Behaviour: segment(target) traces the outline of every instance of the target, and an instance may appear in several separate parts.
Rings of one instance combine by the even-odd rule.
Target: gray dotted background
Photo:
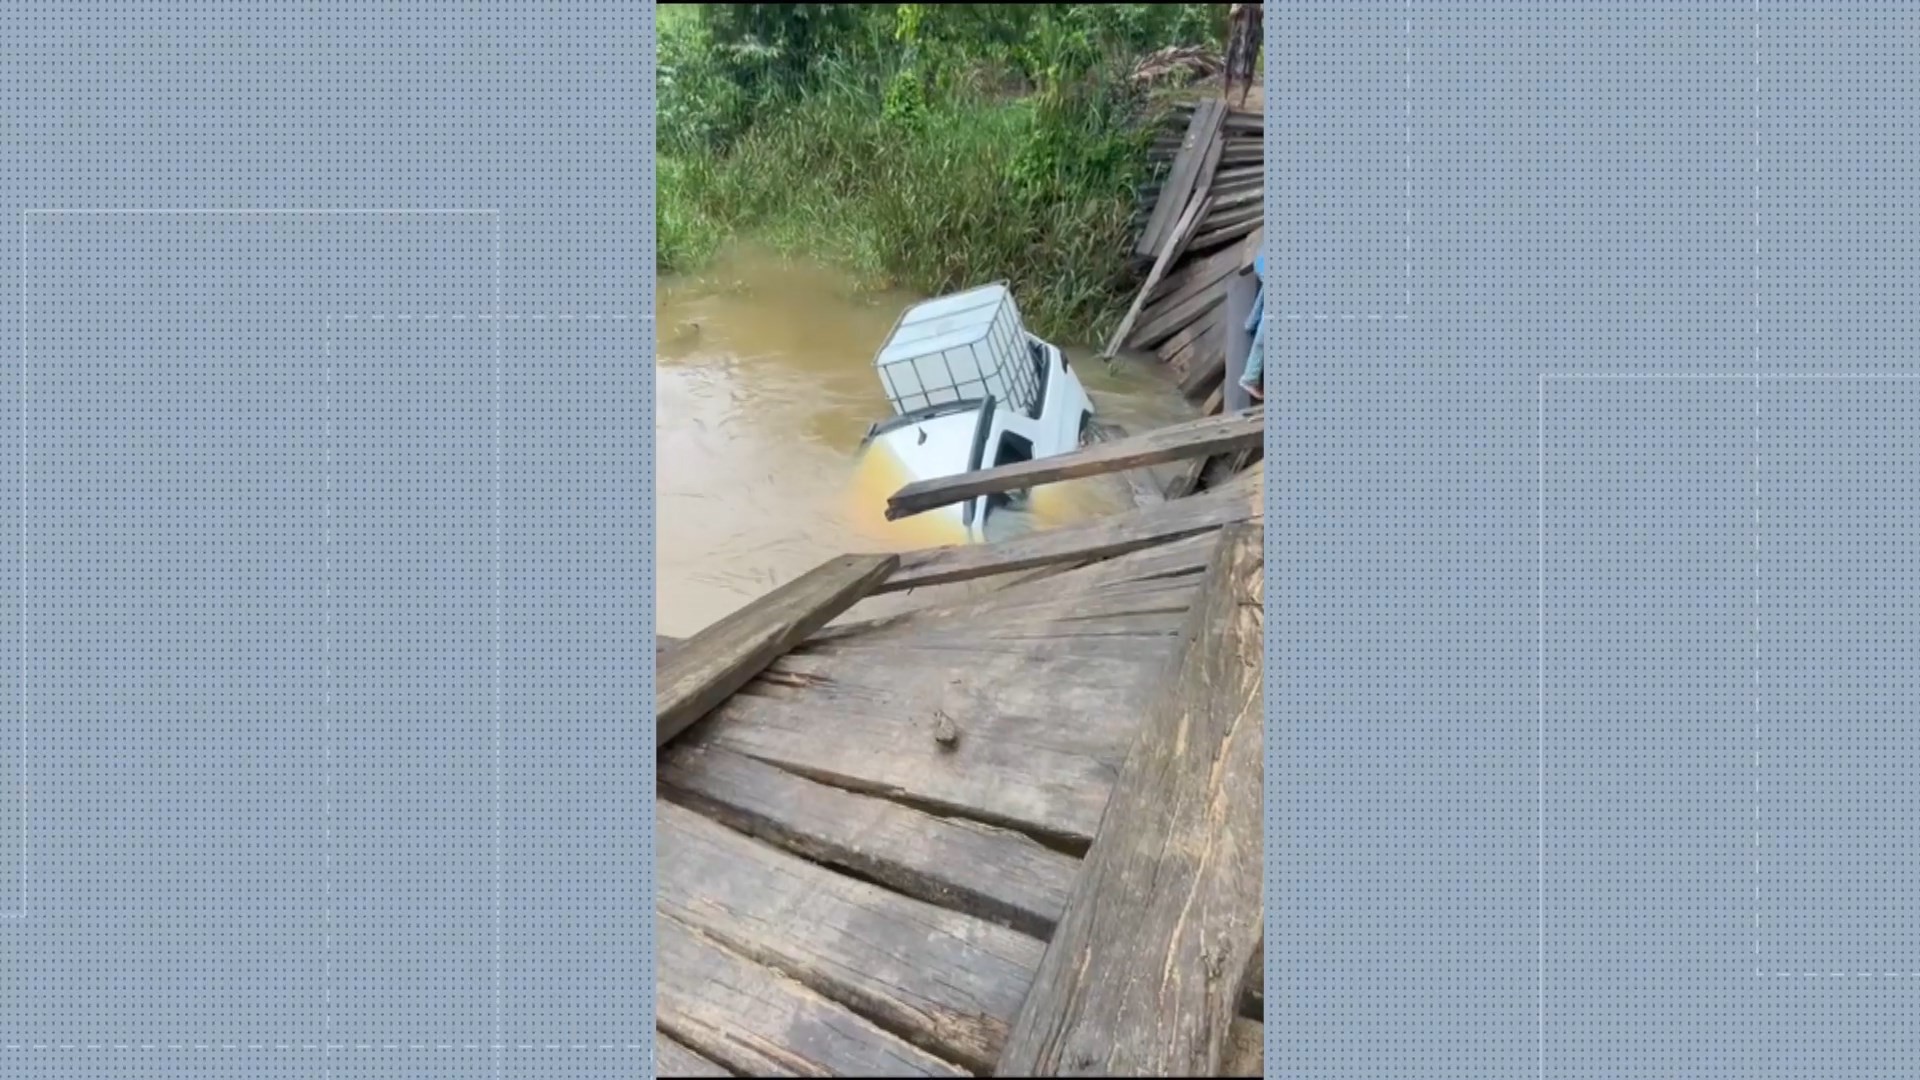
[[[653,4],[273,6],[27,3],[0,10],[0,212],[19,248],[0,268],[9,376],[1,380],[0,536],[0,659],[0,919],[0,1077],[600,1077],[650,1074],[652,1033],[653,325]]]
[[[1290,1078],[1884,1077],[1920,1074],[1913,1014],[1920,983],[1920,834],[1916,801],[1920,419],[1915,366],[1920,15],[1906,5],[1325,3],[1267,7],[1269,416],[1268,1070]]]

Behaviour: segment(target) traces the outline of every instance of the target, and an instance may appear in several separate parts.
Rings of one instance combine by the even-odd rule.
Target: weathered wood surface
[[[1093,521],[986,544],[958,545],[923,550],[902,556],[897,570],[874,592],[885,592],[981,577],[1071,560],[1106,558],[1258,517],[1265,509],[1257,491],[1236,496],[1220,493],[1173,501]]]
[[[856,1013],[941,1059],[977,1069],[991,1068],[1045,946],[1039,940],[976,917],[921,902],[835,872],[744,835],[670,802],[656,802],[658,923],[684,927],[760,968],[776,970],[808,991]],[[669,958],[663,941],[661,970],[673,967],[681,980],[701,979],[709,973],[683,956]],[[689,1039],[690,1046],[714,1056],[709,1045]],[[944,1071],[923,1060],[920,1072]],[[857,1074],[877,1075],[871,1067]]]
[[[656,918],[657,977],[656,994],[657,1027],[691,1049],[741,1076],[966,1076],[968,1071],[908,1043],[792,979],[759,964],[664,913]]]
[[[895,519],[986,495],[1031,488],[1039,485],[1242,449],[1261,443],[1264,438],[1264,412],[1259,408],[1216,417],[1205,417],[1065,453],[946,477],[939,477],[910,483],[889,497],[886,517]]]
[[[656,633],[656,661],[681,643],[682,639]]]
[[[1228,1044],[1223,1054],[1219,1076],[1241,1078],[1260,1077],[1264,1075],[1264,1028],[1261,1022],[1242,1018],[1234,1021],[1229,1027]]]
[[[1084,851],[1097,827],[1118,766],[1096,745],[1071,748],[1072,740],[1098,743],[1099,732],[1075,733],[1064,710],[1048,727],[1026,725],[992,714],[963,725],[958,746],[945,751],[934,740],[936,719],[930,712],[915,714],[823,692],[783,699],[742,692],[725,704],[697,736],[704,743],[748,755],[833,786],[893,799],[943,815],[959,816],[1024,832],[1070,852]]]
[[[1161,695],[1156,697],[1119,777],[1080,877],[996,1069],[997,1075],[1218,1075],[1249,960],[1261,941],[1262,924],[1262,529],[1244,525],[1224,530],[1193,611],[1186,642]]]
[[[898,565],[895,556],[860,556],[837,557],[770,593],[686,640],[659,658],[656,685],[656,746],[662,746],[730,696],[772,661],[852,605],[888,577]]]
[[[727,825],[827,865],[843,868],[912,897],[995,921],[1043,939],[1053,931],[1078,869],[1078,860],[1045,847],[1023,835],[962,820],[930,815],[885,799],[861,795],[813,782],[762,762],[714,747],[689,746],[672,748],[662,760],[659,785],[667,797]]]
[[[703,1056],[689,1049],[663,1032],[656,1030],[654,1044],[655,1076],[665,1078],[727,1077],[733,1075],[724,1068]]]
[[[1225,109],[1211,103],[1202,103],[1193,116],[1166,179],[1162,183],[1158,198],[1135,249],[1135,254],[1142,258],[1151,258],[1159,251],[1194,190],[1198,174],[1220,135],[1226,115]]]

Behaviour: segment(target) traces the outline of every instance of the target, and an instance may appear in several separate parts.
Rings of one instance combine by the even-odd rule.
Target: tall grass
[[[1114,73],[1094,71],[1015,94],[996,78],[942,79],[937,87],[907,64],[888,70],[833,60],[820,65],[804,92],[756,104],[751,121],[721,140],[683,129],[662,144],[658,172],[658,252],[663,270],[694,270],[732,240],[749,239],[789,255],[817,258],[846,268],[870,288],[900,287],[930,295],[1002,278],[1011,282],[1031,330],[1062,341],[1092,342],[1110,331],[1138,282],[1129,266],[1133,193],[1145,170],[1146,132],[1134,119],[1137,108]],[[698,65],[682,64],[677,92],[688,93]]]

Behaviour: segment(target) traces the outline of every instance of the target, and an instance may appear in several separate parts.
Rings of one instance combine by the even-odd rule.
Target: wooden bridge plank
[[[934,741],[935,719],[871,707],[860,701],[823,694],[779,701],[750,693],[735,695],[704,727],[699,741],[751,756],[838,787],[891,798],[944,815],[956,815],[1025,832],[1072,851],[1084,850],[1098,825],[1117,766],[1095,756],[1056,749],[1040,736],[988,719],[983,730],[963,731],[957,745],[945,750]]]
[[[1224,530],[1187,630],[1187,643],[1126,760],[1071,899],[996,1069],[998,1075],[1218,1075],[1250,958],[1262,942],[1262,529],[1239,526]]]
[[[655,1076],[660,1077],[728,1077],[732,1075],[727,1070],[703,1056],[689,1049],[663,1032],[655,1031],[654,1046]]]
[[[1045,946],[1039,940],[972,916],[940,908],[838,873],[737,832],[682,806],[656,801],[658,838],[657,900],[661,921],[684,925],[754,963],[775,970],[926,1051],[976,1069],[991,1068]],[[705,973],[694,967],[684,973],[696,977]]]
[[[663,746],[759,673],[766,665],[841,613],[887,578],[898,564],[895,556],[854,555],[836,558],[782,586],[659,655],[656,700],[656,746]]]
[[[664,912],[656,920],[657,966],[656,989],[657,1026],[694,1051],[742,1076],[967,1076],[967,1071],[909,1044],[833,1001],[717,942]]]
[[[698,746],[677,747],[664,757],[658,784],[669,797],[731,827],[830,866],[841,867],[915,898],[995,921],[1043,939],[1051,933],[1063,909],[1080,862],[1017,833],[928,814],[889,801],[826,786],[721,748]]]

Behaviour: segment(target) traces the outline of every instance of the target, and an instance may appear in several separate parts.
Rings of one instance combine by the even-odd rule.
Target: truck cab
[[[892,454],[913,482],[1068,452],[1078,447],[1094,407],[1060,349],[1026,332],[1008,286],[996,283],[916,304],[902,313],[875,357],[875,368],[895,415],[872,426],[865,439],[866,452]],[[987,518],[996,507],[1022,498],[1017,493],[979,498],[930,512],[952,514],[970,538],[981,539]]]

